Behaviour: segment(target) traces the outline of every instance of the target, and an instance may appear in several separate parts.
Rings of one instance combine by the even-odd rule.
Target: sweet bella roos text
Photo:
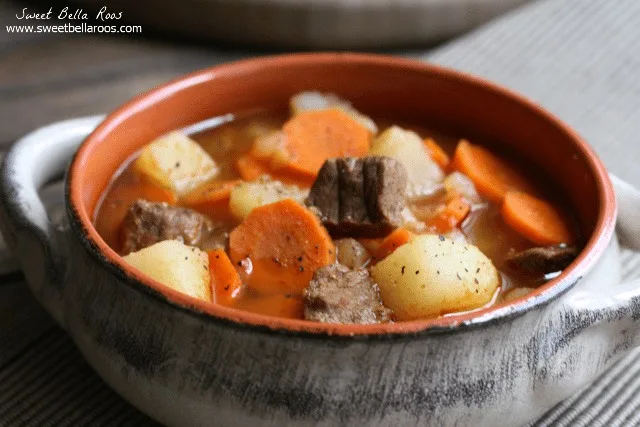
[[[68,7],[64,7],[55,17],[60,20],[85,20],[89,19],[89,14],[82,9],[76,9],[75,11],[71,11]],[[52,18],[53,8],[51,7],[47,13],[35,13],[28,11],[28,8],[23,8],[21,13],[16,14],[16,18],[28,20],[36,19],[41,20],[48,20]],[[94,19],[104,21],[121,19],[123,15],[122,12],[111,12],[107,11],[107,7],[103,6],[98,12]]]

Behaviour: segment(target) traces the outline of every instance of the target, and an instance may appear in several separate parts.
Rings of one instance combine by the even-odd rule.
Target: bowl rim
[[[548,303],[569,289],[591,270],[606,248],[614,233],[617,208],[613,188],[606,169],[591,147],[570,127],[532,101],[510,90],[481,78],[448,68],[420,61],[384,55],[351,53],[299,53],[252,58],[236,61],[193,72],[168,82],[137,96],[114,110],[84,141],[73,157],[69,170],[65,194],[70,224],[86,250],[104,267],[129,286],[169,306],[210,321],[271,333],[275,332],[313,337],[400,337],[410,335],[452,332],[495,323],[506,320]],[[92,146],[96,144],[123,120],[142,106],[156,102],[167,95],[203,81],[227,75],[249,74],[273,67],[281,68],[303,63],[307,66],[346,62],[372,67],[381,66],[421,72],[482,87],[526,108],[552,124],[570,139],[585,160],[594,175],[600,202],[595,229],[578,258],[560,275],[529,294],[511,301],[463,313],[428,319],[368,325],[350,324],[333,324],[282,318],[235,309],[203,301],[174,290],[132,268],[99,236],[82,201],[82,186],[74,184],[83,178],[88,166],[87,156]]]

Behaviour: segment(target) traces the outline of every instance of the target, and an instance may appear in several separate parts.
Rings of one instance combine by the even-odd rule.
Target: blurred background
[[[403,55],[419,55],[530,0],[183,0],[179,2],[163,0],[76,0],[72,2],[53,0],[0,0],[0,147],[7,145],[34,128],[53,121],[76,116],[107,112],[134,95],[184,73],[243,57],[293,51],[322,50],[368,50]],[[70,33],[30,32],[20,25],[83,25],[117,26],[118,32],[101,33],[77,32]],[[29,14],[49,12],[49,19],[25,19]],[[121,25],[127,26],[128,33],[119,32]]]

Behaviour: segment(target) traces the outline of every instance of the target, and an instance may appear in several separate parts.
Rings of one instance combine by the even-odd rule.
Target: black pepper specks
[[[445,237],[442,235],[437,236],[439,237],[440,241],[445,241]]]
[[[404,275],[406,266],[402,266],[401,270],[401,274]]]
[[[462,280],[462,279],[459,274],[460,273],[456,273],[456,277],[460,280]]]
[[[419,274],[419,270],[416,270],[415,273],[417,276]]]

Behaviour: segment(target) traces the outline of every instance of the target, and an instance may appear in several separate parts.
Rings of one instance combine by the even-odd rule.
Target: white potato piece
[[[286,199],[292,199],[302,204],[308,195],[308,191],[293,185],[286,185],[279,181],[272,181],[266,178],[263,178],[256,181],[250,182],[243,182],[232,189],[229,204],[231,212],[237,217],[242,219],[247,217],[251,211],[257,207],[277,202]]]
[[[323,93],[315,91],[301,92],[293,96],[290,101],[290,110],[293,115],[306,111],[322,110],[334,108],[342,111],[366,128],[373,134],[377,134],[378,130],[376,123],[369,117],[356,110],[348,101],[341,98],[334,94],[328,93]]]
[[[291,160],[290,155],[285,147],[285,135],[283,131],[277,130],[263,135],[256,138],[251,151],[253,155],[262,158],[269,158],[271,169],[278,169],[288,164]]]
[[[499,273],[488,258],[473,245],[453,241],[442,236],[432,235],[421,235],[414,238],[374,266],[371,271],[372,278],[378,283],[382,300],[385,306],[393,310],[399,320],[406,320],[433,317],[448,313],[469,310],[483,306],[491,300],[500,283]]]
[[[172,190],[180,197],[188,193],[201,184],[216,176],[220,170],[213,160],[199,144],[181,132],[175,131],[160,137],[148,144],[141,152],[135,163],[137,169],[159,185]]]
[[[212,296],[210,280],[208,257],[206,253],[195,247],[188,246],[176,240],[166,240],[127,255],[122,258],[130,265],[156,280],[177,291],[207,301],[212,301]]]
[[[386,156],[394,158],[402,163],[408,175],[407,197],[415,197],[431,194],[443,180],[444,174],[438,165],[432,160],[419,135],[415,132],[403,129],[397,126],[392,126],[381,133],[373,142],[370,155]]]
[[[466,175],[456,171],[448,175],[443,182],[444,187],[447,194],[460,194],[471,204],[477,204],[482,202],[482,200],[478,193],[474,184]]]

